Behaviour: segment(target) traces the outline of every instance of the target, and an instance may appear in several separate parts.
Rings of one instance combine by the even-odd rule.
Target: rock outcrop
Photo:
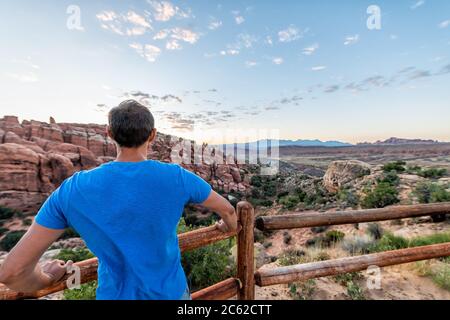
[[[349,160],[345,161],[335,161],[330,164],[323,178],[323,185],[328,192],[334,193],[338,191],[347,184],[359,178],[361,178],[371,173],[371,169],[370,165],[361,161],[353,160]]]
[[[58,123],[51,117],[50,123],[23,120],[21,124],[16,116],[6,116],[0,119],[0,205],[19,210],[28,213],[35,213],[51,192],[76,171],[91,169],[105,162],[113,160],[116,154],[115,144],[106,134],[106,125]],[[201,145],[168,135],[158,134],[157,138],[149,151],[148,158],[168,162],[176,162],[199,175],[207,181],[216,189],[226,192],[236,191],[245,192],[251,187],[241,178],[246,172],[231,159],[226,159],[216,150],[205,145]]]

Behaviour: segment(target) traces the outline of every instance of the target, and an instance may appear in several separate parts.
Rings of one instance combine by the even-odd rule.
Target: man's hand
[[[221,221],[216,222],[216,228],[222,232],[225,233],[229,232],[229,229],[225,222],[223,220],[219,220]]]
[[[68,260],[66,264],[63,260],[53,260],[47,262],[42,265],[41,266],[42,273],[44,277],[43,281],[45,282],[46,286],[50,286],[54,284],[60,280],[66,273],[67,269],[71,267],[73,263],[72,261]]]

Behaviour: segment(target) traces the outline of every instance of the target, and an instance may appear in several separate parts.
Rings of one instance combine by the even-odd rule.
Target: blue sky
[[[126,98],[134,98],[148,105],[155,115],[159,131],[215,142],[206,132],[233,128],[278,129],[282,138],[336,140],[353,142],[378,140],[392,137],[427,138],[450,141],[450,0],[425,0],[367,1],[363,0],[279,1],[205,1],[52,1],[38,1],[1,1],[0,6],[0,35],[2,42],[0,53],[0,115],[14,114],[23,119],[48,120],[50,115],[60,122],[105,123],[107,110]],[[366,8],[375,4],[381,9],[381,30],[369,30],[366,23],[369,16]]]

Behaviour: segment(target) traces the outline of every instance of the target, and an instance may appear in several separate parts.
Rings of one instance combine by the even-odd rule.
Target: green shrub
[[[377,185],[373,190],[366,194],[366,196],[362,202],[362,208],[381,208],[398,203],[399,202],[398,195],[399,194],[397,189],[389,184],[385,182],[377,183]]]
[[[380,225],[381,224],[375,223],[369,223],[366,231],[373,239],[377,240],[381,239],[384,233],[384,231]]]
[[[430,168],[431,169],[426,169],[419,172],[418,174],[423,177],[425,178],[434,179],[438,179],[443,177],[447,174],[447,170],[446,169]]]
[[[334,244],[344,239],[345,235],[342,231],[332,230],[327,232],[325,233],[327,234],[323,235],[317,236],[307,240],[306,245],[307,246],[328,247],[332,246]]]
[[[370,253],[372,249],[375,244],[375,240],[371,237],[370,237],[366,235],[362,236],[355,236],[348,238],[345,239],[342,244],[342,248],[350,253],[351,255],[364,254]]]
[[[96,299],[96,295],[97,281],[92,281],[92,282],[80,285],[80,289],[68,289],[64,290],[64,299],[67,300],[94,300]]]
[[[278,262],[281,266],[289,266],[298,264],[303,263],[305,262],[305,258],[306,254],[303,250],[297,250],[291,249],[283,252],[283,254],[279,257]]]
[[[234,244],[234,239],[228,239],[192,251],[184,252],[182,255],[182,264],[192,289],[196,290],[202,288],[212,285],[234,275],[235,271],[235,267],[231,262],[231,249]],[[178,232],[186,232],[193,229],[187,226],[182,218],[178,227]]]
[[[296,196],[290,195],[288,196],[282,197],[279,201],[280,204],[283,205],[284,208],[289,210],[293,210],[300,202],[299,198]]]
[[[377,182],[382,183],[386,183],[392,186],[398,186],[400,183],[400,179],[396,171],[391,171],[387,173],[384,173],[380,180]]]
[[[1,248],[5,251],[10,251],[19,241],[26,232],[26,231],[21,230],[19,231],[12,231],[6,234],[2,240],[0,242],[0,248]]]
[[[409,247],[413,247],[429,245],[443,243],[450,242],[450,233],[436,233],[438,234],[434,234],[425,236],[416,237],[410,240],[408,245]]]
[[[359,205],[360,200],[357,194],[350,190],[344,189],[345,190],[340,190],[337,195],[338,202],[345,203],[347,207],[348,206],[355,208],[356,207]]]
[[[22,225],[26,226],[30,226],[32,223],[33,222],[31,218],[27,218],[22,221]]]
[[[9,219],[11,218],[17,213],[16,210],[11,209],[6,207],[0,206],[0,220]]]
[[[379,242],[378,242],[372,246],[369,250],[372,252],[378,252],[394,250],[403,249],[408,247],[409,245],[408,240],[402,237],[393,235],[394,234],[386,232],[382,237]]]
[[[417,196],[419,203],[428,203],[445,202],[450,201],[450,192],[447,191],[445,187],[436,183],[426,182],[422,182],[418,184],[413,192],[414,195]]]
[[[4,235],[5,233],[9,231],[9,229],[7,228],[0,227],[0,237]]]
[[[93,253],[90,250],[82,248],[78,248],[74,249],[62,249],[55,257],[55,259],[59,259],[65,261],[72,260],[73,262],[77,262],[86,260],[94,257]]]
[[[385,164],[382,168],[384,172],[388,172],[395,171],[398,173],[406,172],[404,171],[406,170],[405,168],[406,162],[402,161],[396,161]]]
[[[305,281],[291,284],[289,284],[289,292],[291,296],[294,300],[311,300],[316,289],[316,283],[314,279],[310,279]]]

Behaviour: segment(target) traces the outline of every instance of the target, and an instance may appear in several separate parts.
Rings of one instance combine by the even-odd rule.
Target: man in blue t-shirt
[[[147,108],[133,100],[127,100],[111,110],[109,114],[108,135],[117,143],[117,159],[88,171],[82,171],[65,180],[58,189],[51,194],[38,213],[32,226],[10,253],[0,268],[0,282],[17,291],[33,292],[52,285],[62,278],[72,263],[55,260],[42,265],[38,264],[39,259],[52,243],[60,237],[66,228],[72,227],[79,233],[99,261],[97,299],[190,299],[185,275],[181,265],[177,234],[177,227],[185,205],[189,203],[201,204],[217,213],[223,219],[215,225],[223,232],[237,230],[237,218],[234,207],[226,200],[211,189],[210,185],[196,175],[176,165],[146,159],[148,148],[156,136],[153,116]]]

